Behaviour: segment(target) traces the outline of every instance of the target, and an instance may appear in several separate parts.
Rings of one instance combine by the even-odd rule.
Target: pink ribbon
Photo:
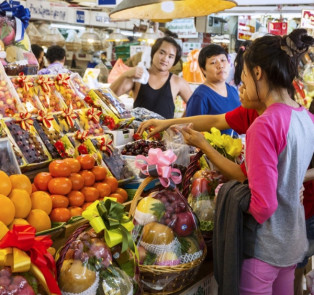
[[[176,184],[178,184],[181,182],[182,178],[180,170],[172,167],[171,165],[176,161],[177,157],[172,150],[168,150],[163,152],[161,149],[157,148],[158,149],[149,149],[147,157],[140,155],[136,156],[135,166],[140,169],[143,174],[149,176],[159,177],[160,182],[164,187],[168,187],[174,189]]]

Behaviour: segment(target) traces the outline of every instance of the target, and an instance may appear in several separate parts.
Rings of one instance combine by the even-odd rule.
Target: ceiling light
[[[124,0],[114,8],[109,15],[113,19],[157,19],[155,20],[183,18],[203,16],[229,9],[237,5],[236,1],[230,0],[190,0],[174,0],[170,1],[160,0]],[[173,8],[171,11],[171,5]]]
[[[153,28],[148,28],[146,32],[142,34],[142,36],[137,40],[142,41],[150,45],[154,44],[157,38],[157,34],[154,32]]]
[[[107,40],[105,41],[116,42],[120,42],[129,41],[129,39],[122,34],[121,35],[120,29],[116,28],[114,32],[110,34]]]
[[[68,24],[51,24],[50,26],[54,28],[72,29],[77,30],[85,30],[85,27],[81,26],[77,26]]]

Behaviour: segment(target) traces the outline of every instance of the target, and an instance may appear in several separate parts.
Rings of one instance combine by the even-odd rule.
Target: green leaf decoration
[[[3,39],[11,33],[12,29],[12,28],[5,23],[4,23],[1,29],[1,36],[0,38]]]
[[[132,260],[127,261],[129,262],[120,265],[120,267],[125,273],[131,277],[135,276],[134,275],[134,268],[135,270],[134,261]]]
[[[24,272],[26,273],[21,274],[26,280],[30,286],[34,291],[35,294],[38,294],[38,284],[37,280],[33,275],[28,272]]]
[[[16,43],[15,42],[15,46],[22,49],[26,51],[28,51],[28,50],[25,46],[25,45],[20,42]]]
[[[165,212],[165,206],[164,204],[160,202],[159,204],[159,202],[157,203],[152,204],[151,209],[153,211],[153,215],[157,217],[157,220],[160,220],[163,216]]]
[[[147,254],[144,261],[143,260],[143,265],[154,265],[157,257],[157,255],[153,253],[149,252],[147,252]]]
[[[182,254],[188,253],[189,247],[190,249],[191,245],[190,241],[187,240],[187,239],[180,237],[178,238],[180,243],[181,247]]]

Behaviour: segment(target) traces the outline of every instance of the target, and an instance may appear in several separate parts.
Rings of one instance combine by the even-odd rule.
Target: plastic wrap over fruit
[[[188,202],[191,207],[198,218],[200,222],[200,229],[203,231],[211,231],[213,228],[215,208],[214,200],[215,196],[215,189],[219,184],[224,182],[224,178],[221,174],[217,172],[212,170],[204,169],[205,170],[200,170],[195,173],[191,181],[191,187],[190,192],[188,198]]]
[[[133,233],[134,240],[136,239],[139,252],[140,264],[145,265],[152,265],[169,266],[182,264],[190,262],[202,256],[204,249],[204,245],[199,230],[197,221],[191,209],[184,198],[178,191],[166,190],[154,192],[140,201],[135,210],[134,219],[136,224]]]

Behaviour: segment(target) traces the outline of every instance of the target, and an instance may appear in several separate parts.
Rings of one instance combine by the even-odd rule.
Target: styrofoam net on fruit
[[[144,247],[148,251],[157,255],[160,255],[166,252],[173,252],[177,254],[177,256],[179,256],[180,250],[180,243],[178,239],[176,237],[172,242],[166,245],[159,245],[146,243],[142,241],[141,240],[140,245]]]
[[[99,275],[97,271],[96,276],[96,278],[94,282],[89,288],[84,291],[80,293],[76,293],[66,292],[61,291],[62,295],[95,295],[99,284]]]
[[[179,259],[180,257],[181,264],[189,263],[201,257],[203,253],[203,250],[201,250],[192,254],[185,253],[185,254],[180,256]]]

